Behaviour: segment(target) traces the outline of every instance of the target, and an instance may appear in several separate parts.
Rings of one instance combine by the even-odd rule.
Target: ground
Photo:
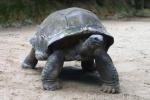
[[[150,100],[150,53],[150,19],[145,19],[143,20],[139,19],[134,20],[122,21],[101,21],[106,27],[109,32],[114,36],[115,40],[114,45],[110,48],[108,53],[110,54],[119,73],[121,92],[120,94],[110,94],[102,93],[99,88],[98,82],[90,77],[86,77],[88,81],[84,82],[81,77],[73,78],[77,73],[70,72],[70,79],[64,79],[63,84],[63,89],[56,91],[45,91],[42,89],[41,78],[41,70],[45,62],[40,62],[37,66],[38,68],[34,70],[25,70],[21,68],[20,63],[29,51],[31,46],[28,42],[29,38],[36,30],[36,26],[30,26],[14,28],[9,28],[5,29],[1,28],[0,33],[0,100],[50,100],[48,99],[55,100],[113,100]],[[69,66],[73,67],[78,68],[80,67],[79,62],[68,62],[63,66]],[[91,85],[91,80],[93,82]]]

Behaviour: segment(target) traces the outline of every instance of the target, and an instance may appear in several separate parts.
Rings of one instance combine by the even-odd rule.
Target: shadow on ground
[[[62,70],[62,72],[60,74],[60,79],[63,81],[67,81],[65,82],[69,81],[81,83],[92,85],[101,85],[102,83],[100,76],[98,73],[99,72],[83,72],[81,68],[77,68],[72,66],[65,66]],[[43,67],[37,67],[36,69],[40,74],[42,71]]]

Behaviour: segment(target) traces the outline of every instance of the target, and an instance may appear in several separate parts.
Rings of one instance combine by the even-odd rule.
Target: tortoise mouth
[[[46,60],[48,58],[48,54],[44,53],[40,51],[36,51],[35,54],[36,59],[41,60]]]

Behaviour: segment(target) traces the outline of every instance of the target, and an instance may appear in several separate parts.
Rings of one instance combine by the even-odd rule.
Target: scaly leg
[[[62,86],[61,85],[58,77],[63,66],[64,60],[64,56],[62,51],[56,51],[54,52],[49,56],[46,64],[44,68],[43,67],[42,76],[43,88],[46,90],[50,90],[52,91],[58,89],[60,89]]]
[[[30,52],[23,62],[22,63],[22,68],[33,68],[31,69],[35,68],[36,65],[38,61],[35,56],[35,50],[32,48]]]
[[[119,81],[118,74],[115,67],[114,66],[112,61],[110,57],[105,50],[101,49],[97,49],[95,52],[95,57],[96,67],[101,76],[103,82],[104,82],[101,88],[101,89],[103,92],[112,93],[118,93],[119,91]]]

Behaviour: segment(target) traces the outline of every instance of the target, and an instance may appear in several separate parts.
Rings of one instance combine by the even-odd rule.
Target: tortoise
[[[75,60],[77,61],[81,61],[81,64],[83,72],[93,72],[97,71],[101,77],[101,79],[103,83],[100,88],[103,92],[112,93],[119,93],[120,88],[118,74],[116,68],[115,68],[111,58],[107,53],[108,50],[110,46],[114,43],[114,39],[112,35],[106,31],[105,27],[102,25],[98,17],[93,13],[92,12],[82,8],[72,7],[73,8],[62,9],[64,10],[59,10],[49,15],[41,24],[35,34],[31,37],[30,42],[32,46],[32,48],[30,52],[25,59],[22,64],[23,69],[24,68],[35,68],[36,64],[37,64],[38,60],[47,60],[47,62],[45,66],[42,71],[42,77],[43,89],[52,91],[55,90],[62,88],[61,81],[60,83],[59,75],[63,67],[64,60],[65,61],[71,61]]]

